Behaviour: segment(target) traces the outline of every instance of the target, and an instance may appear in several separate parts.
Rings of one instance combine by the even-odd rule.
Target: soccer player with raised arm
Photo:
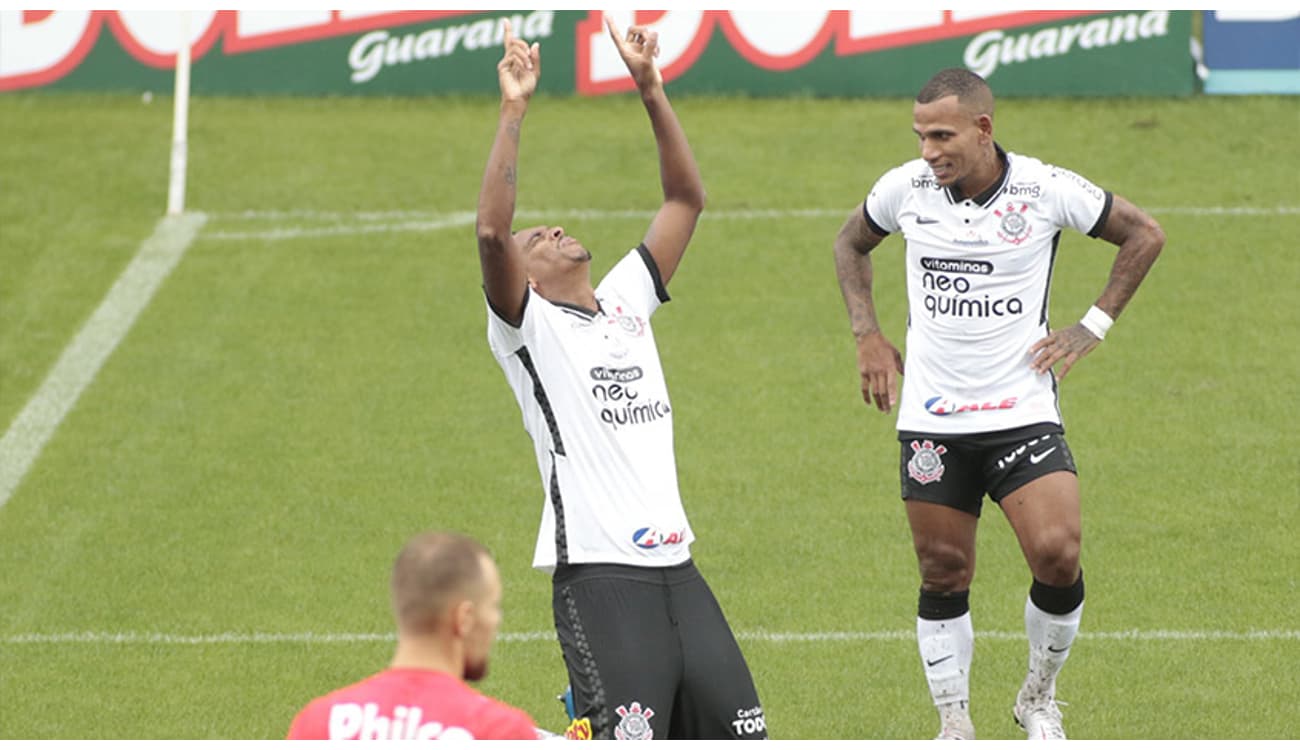
[[[957,68],[940,71],[920,90],[912,109],[921,156],[885,173],[846,220],[834,242],[835,267],[854,334],[863,400],[888,414],[896,405],[902,491],[921,576],[916,634],[924,672],[940,718],[939,738],[974,739],[968,689],[974,637],[968,596],[975,569],[976,527],[985,493],[998,504],[1014,531],[1033,578],[1023,612],[1029,644],[1027,672],[1012,711],[1017,721],[1033,739],[1063,739],[1065,734],[1055,694],[1056,680],[1078,632],[1084,601],[1079,487],[1058,404],[1058,381],[1105,337],[1160,253],[1166,239],[1156,221],[1134,205],[1069,170],[1003,149],[993,138],[993,92],[979,75]],[[1062,230],[1068,228],[1119,246],[1109,278],[1094,306],[1076,324],[1053,330],[1048,325],[1049,285]],[[894,232],[903,235],[908,299],[907,359],[900,401],[897,378],[904,373],[903,356],[881,332],[872,297],[872,250]]]
[[[487,307],[488,342],[510,385],[532,441],[545,499],[533,566],[552,574],[554,620],[573,691],[576,717],[568,734],[579,737],[630,739],[715,739],[766,738],[765,719],[748,667],[718,603],[690,558],[693,535],[679,495],[673,443],[673,413],[650,318],[663,302],[705,204],[704,186],[683,130],[665,94],[662,76],[653,61],[659,46],[655,31],[633,25],[623,35],[608,18],[608,31],[632,77],[648,115],[658,151],[663,201],[642,240],[593,287],[588,249],[558,225],[513,229],[521,127],[541,72],[540,48],[507,35],[498,73],[501,95],[500,117],[478,201],[477,237]]]

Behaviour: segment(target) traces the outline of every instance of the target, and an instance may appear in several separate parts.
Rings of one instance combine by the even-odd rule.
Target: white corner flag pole
[[[172,143],[170,161],[170,170],[167,214],[179,216],[184,210],[186,184],[188,108],[190,84],[191,53],[189,35],[189,11],[180,11],[180,40],[176,60]]]

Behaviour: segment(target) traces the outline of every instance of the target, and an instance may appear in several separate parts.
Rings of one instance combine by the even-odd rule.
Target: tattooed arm
[[[846,220],[834,242],[834,254],[837,275],[846,306],[857,347],[862,396],[869,405],[874,404],[881,412],[889,413],[898,400],[898,376],[904,371],[901,353],[883,335],[876,315],[872,294],[873,271],[870,252],[884,239],[873,231],[863,215],[863,208],[859,204]]]
[[[525,41],[514,37],[507,21],[503,57],[497,66],[501,95],[499,123],[485,170],[479,196],[476,229],[484,287],[489,303],[509,322],[517,324],[522,320],[527,284],[527,274],[523,252],[514,239],[511,229],[516,199],[517,165],[520,131],[530,98],[536,88],[540,72],[540,56],[538,43],[529,46]]]
[[[1099,237],[1119,246],[1108,281],[1095,306],[1113,320],[1124,310],[1164,246],[1166,238],[1161,227],[1150,215],[1116,194],[1111,211]],[[1059,362],[1058,379],[1062,379],[1076,362],[1094,349],[1102,341],[1081,322],[1072,326],[1054,331],[1031,347],[1034,369],[1043,374]]]

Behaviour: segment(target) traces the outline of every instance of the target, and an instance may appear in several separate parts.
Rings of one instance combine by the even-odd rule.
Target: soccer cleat
[[[1056,702],[1052,699],[1033,701],[1025,701],[1018,699],[1013,710],[1013,714],[1018,724],[1026,731],[1028,740],[1062,740],[1067,739],[1062,723],[1062,714]]]

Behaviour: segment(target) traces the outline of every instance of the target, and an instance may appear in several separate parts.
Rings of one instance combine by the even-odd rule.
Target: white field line
[[[277,221],[289,219],[348,222],[369,222],[395,220],[439,220],[453,217],[474,216],[472,211],[441,212],[405,210],[345,212],[306,210],[249,210],[240,212],[220,212],[208,214],[214,220]],[[1164,214],[1261,216],[1274,215],[1300,215],[1300,206],[1179,206],[1146,208],[1152,213]],[[805,216],[816,217],[847,215],[854,205],[844,207],[788,209],[733,209],[705,210],[703,218],[785,218]],[[516,215],[522,218],[553,216],[588,218],[640,218],[653,216],[655,211],[647,209],[558,209],[520,209]]]
[[[430,232],[452,227],[468,226],[474,224],[475,214],[466,212],[447,215],[436,219],[431,215],[426,219],[373,224],[338,224],[326,226],[288,226],[259,231],[221,231],[204,233],[203,240],[249,240],[276,241],[315,237],[407,232]]]
[[[279,241],[301,238],[408,232],[429,232],[474,224],[475,213],[467,211],[453,212],[383,211],[336,212],[303,210],[299,211],[248,211],[212,215],[214,219],[227,221],[318,222],[327,225],[293,224],[262,230],[218,231],[204,234],[203,239]],[[701,220],[736,221],[771,220],[806,218],[844,218],[853,208],[763,209],[729,209],[706,211]],[[1287,216],[1300,215],[1300,206],[1257,207],[1253,206],[1175,206],[1149,208],[1151,214],[1234,217]],[[552,210],[519,210],[515,218],[526,221],[549,220],[651,219],[656,212],[647,210],[556,209]]]
[[[0,509],[6,504],[47,442],[75,404],[84,388],[93,381],[102,365],[125,336],[168,274],[172,271],[208,219],[202,212],[163,217],[110,289],[102,301],[65,349],[43,382],[0,439]]]
[[[79,644],[94,645],[244,645],[293,643],[298,644],[345,644],[396,641],[392,633],[245,633],[231,632],[201,635],[137,632],[87,632],[35,633],[0,636],[0,644],[11,645]],[[1149,642],[1153,641],[1198,642],[1236,641],[1245,642],[1300,641],[1300,630],[1200,631],[1156,630],[1125,630],[1104,632],[1083,631],[1077,637],[1082,640]],[[754,630],[736,632],[737,640],[783,644],[879,641],[914,641],[915,630],[872,631],[780,632]],[[556,637],[552,630],[500,634],[497,639],[502,642],[552,642]],[[1024,632],[998,631],[977,631],[976,638],[985,640],[1024,641]]]
[[[304,238],[406,232],[428,232],[474,224],[476,216],[473,212],[454,212],[443,214],[411,212],[362,212],[354,214],[334,214],[326,212],[247,212],[227,215],[228,218],[280,221],[292,219],[333,223],[320,226],[303,225],[277,226],[270,229],[249,231],[214,231],[203,234],[204,240],[246,240],[277,241]],[[516,212],[515,218],[526,221],[549,219],[626,219],[651,220],[656,212],[648,210],[603,210],[571,209],[554,211],[523,210]],[[747,220],[847,216],[847,212],[818,209],[801,210],[741,210],[706,213],[705,217],[722,220]]]

